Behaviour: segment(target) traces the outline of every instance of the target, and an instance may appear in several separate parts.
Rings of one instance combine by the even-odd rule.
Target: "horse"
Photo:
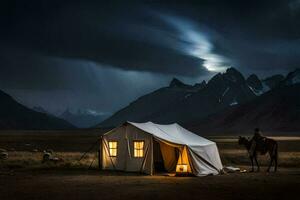
[[[244,137],[239,136],[239,140],[238,141],[239,145],[244,145],[249,153],[249,159],[250,157],[252,167],[251,172],[254,172],[254,165],[253,160],[254,160],[257,166],[257,171],[261,170],[257,160],[257,155],[258,151],[261,155],[265,155],[267,153],[269,154],[270,158],[270,162],[268,167],[267,172],[270,172],[270,168],[272,167],[273,161],[274,163],[274,172],[278,171],[277,170],[278,152],[278,145],[276,141],[272,139],[265,137],[263,137],[257,141],[251,140]],[[255,147],[252,152],[251,151],[253,143],[253,142],[257,142],[256,143]]]

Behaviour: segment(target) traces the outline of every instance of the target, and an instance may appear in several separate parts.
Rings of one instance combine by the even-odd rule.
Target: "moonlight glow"
[[[213,52],[213,47],[214,49],[213,43],[209,40],[208,33],[206,33],[193,23],[191,21],[177,17],[162,15],[159,16],[167,23],[177,30],[179,34],[179,39],[183,42],[176,48],[180,51],[182,51],[187,54],[198,58],[204,61],[203,65],[208,71],[215,72],[221,72],[225,71],[228,67],[226,64],[229,60],[223,56],[217,54]]]

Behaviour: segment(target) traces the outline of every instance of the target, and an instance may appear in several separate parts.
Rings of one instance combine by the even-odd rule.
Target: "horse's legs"
[[[253,160],[253,156],[250,156],[251,163],[252,169],[251,168],[250,172],[254,172],[254,165]]]
[[[257,155],[255,153],[254,157],[255,163],[256,161],[257,168],[257,172],[261,171],[260,170],[260,167],[257,160]]]
[[[274,165],[274,172],[278,171],[277,170],[277,155],[274,156],[274,162],[275,160]]]
[[[277,170],[277,168],[278,162],[277,164],[278,158],[278,153],[277,144],[276,144],[274,156],[274,172],[278,171]]]
[[[269,152],[270,160],[269,166],[268,167],[267,172],[269,172],[271,167],[274,160],[274,155],[273,157],[272,152]]]
[[[277,170],[277,168],[278,162],[277,164],[278,158],[278,153],[277,144],[275,144],[272,149],[272,151],[269,151],[269,155],[271,160],[269,166],[267,170],[267,172],[269,172],[271,167],[272,167],[273,161],[274,163],[274,172],[278,171]]]

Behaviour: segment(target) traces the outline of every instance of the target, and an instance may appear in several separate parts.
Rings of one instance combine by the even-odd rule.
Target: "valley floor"
[[[28,200],[41,199],[45,200],[62,199],[88,199],[92,200],[107,199],[185,199],[229,200],[240,199],[246,200],[251,199],[299,199],[300,177],[300,169],[288,169],[282,168],[277,174],[272,173],[268,174],[264,172],[258,173],[238,173],[204,177],[179,177],[157,176],[141,176],[134,174],[112,173],[96,171],[97,170],[83,171],[42,170],[27,172],[19,172],[12,174],[0,175],[0,200],[13,199],[24,199]]]
[[[0,161],[0,200],[22,199],[20,200],[45,200],[68,199],[72,200],[85,199],[149,199],[153,200],[162,199],[182,199],[229,200],[240,199],[244,200],[253,199],[299,199],[300,177],[300,137],[273,137],[279,144],[279,173],[265,173],[265,167],[268,163],[268,158],[262,155],[258,158],[263,167],[260,173],[233,173],[215,176],[199,177],[176,177],[164,175],[146,176],[142,175],[100,171],[97,167],[97,146],[81,160],[79,160],[85,151],[91,147],[99,137],[100,133],[96,130],[83,130],[78,132],[42,131],[0,131],[0,149],[8,149],[8,159]],[[249,170],[249,161],[246,150],[237,144],[237,136],[219,136],[209,138],[217,143],[223,164],[229,166],[237,166]],[[41,163],[43,155],[42,151],[48,148],[52,149],[57,157],[61,158],[63,162],[55,163]]]

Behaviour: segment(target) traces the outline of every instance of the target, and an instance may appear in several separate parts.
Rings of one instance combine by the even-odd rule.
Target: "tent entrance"
[[[178,161],[176,167],[176,174],[191,174],[192,172],[189,159],[188,150],[187,146],[182,146],[180,149],[180,153],[178,159]]]
[[[160,172],[167,172],[167,171],[164,166],[164,163],[161,150],[159,142],[158,143],[155,139],[153,142],[153,155],[154,171],[155,173]]]
[[[179,158],[180,152],[178,148],[174,147],[160,141],[154,139],[153,142],[153,154],[154,172],[167,172],[171,173],[176,171],[176,166]]]
[[[192,173],[192,172],[189,160],[188,150],[187,146],[182,146],[169,144],[158,140],[153,139],[153,155],[154,171],[155,173],[159,172],[163,172],[183,174],[188,174]]]

